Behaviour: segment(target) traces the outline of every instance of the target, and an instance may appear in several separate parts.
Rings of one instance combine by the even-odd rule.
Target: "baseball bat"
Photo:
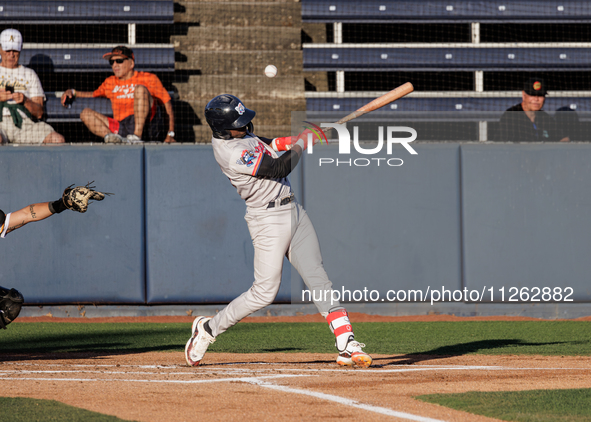
[[[413,85],[409,82],[404,84],[381,96],[375,99],[336,122],[336,123],[341,124],[347,122],[384,106],[409,94],[414,91]]]

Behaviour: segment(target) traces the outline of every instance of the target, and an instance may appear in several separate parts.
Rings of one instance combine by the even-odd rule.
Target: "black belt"
[[[286,198],[281,199],[279,206],[282,206],[287,204],[295,200],[295,198],[294,194],[292,194],[288,197],[284,197]],[[276,201],[273,201],[268,204],[267,209],[272,208],[274,208],[276,205]]]

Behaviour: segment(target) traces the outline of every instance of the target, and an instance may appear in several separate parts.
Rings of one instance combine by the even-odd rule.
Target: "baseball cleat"
[[[362,349],[366,345],[353,340],[348,342],[345,351],[341,352],[337,358],[337,363],[342,366],[351,366],[355,365],[366,368],[372,364],[372,360],[371,356],[364,352]]]
[[[209,345],[215,342],[215,338],[208,333],[204,328],[204,324],[212,318],[200,316],[194,320],[192,327],[192,335],[185,347],[185,355],[186,361],[189,366],[198,366],[207,350]]]

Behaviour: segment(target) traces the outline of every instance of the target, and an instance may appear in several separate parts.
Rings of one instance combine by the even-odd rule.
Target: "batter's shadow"
[[[439,347],[431,350],[419,353],[412,353],[400,356],[374,358],[372,367],[385,367],[392,366],[411,365],[422,362],[427,361],[442,359],[474,353],[484,350],[488,350],[501,349],[510,346],[538,346],[564,344],[570,342],[548,342],[538,343],[528,342],[518,339],[490,339]],[[379,362],[386,362],[381,364]]]
[[[138,339],[149,335],[145,330],[128,330],[119,332],[106,329],[84,334],[78,333],[60,335],[55,333],[39,330],[38,334],[32,336],[14,337],[0,343],[0,362],[6,361],[23,360],[29,361],[38,360],[96,358],[139,353],[169,351],[178,351],[180,347],[178,343],[165,341],[158,344],[137,345]],[[164,326],[150,330],[150,335],[159,335],[163,338],[174,334],[180,330],[169,329]]]
[[[121,347],[125,347],[125,343],[104,343],[101,348],[94,345],[79,346],[73,351],[63,351],[64,348],[51,348],[47,349],[29,348],[19,348],[10,352],[0,351],[0,365],[2,362],[23,361],[34,361],[41,360],[50,361],[55,360],[100,359],[108,359],[114,356],[123,356],[131,354],[166,351],[170,352],[174,352],[178,351],[178,346],[173,345],[168,347],[155,347],[151,348],[147,347],[133,349],[119,350],[113,350],[113,348]]]
[[[0,363],[9,362],[45,361],[53,361],[76,360],[92,359],[97,361],[97,363],[104,359],[107,360],[114,356],[124,356],[130,354],[135,354],[131,351],[121,351],[121,352],[110,350],[100,351],[102,350],[96,350],[69,352],[55,352],[23,351],[20,350],[12,353],[0,352]],[[143,349],[135,353],[145,352],[145,350]]]

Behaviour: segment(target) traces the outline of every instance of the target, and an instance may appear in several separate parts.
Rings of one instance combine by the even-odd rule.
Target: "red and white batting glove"
[[[271,147],[276,151],[285,151],[290,150],[293,146],[298,145],[304,150],[309,146],[308,135],[311,135],[311,140],[312,146],[321,141],[320,137],[314,132],[307,128],[305,131],[296,136],[282,137],[278,138],[274,138],[271,143]]]

